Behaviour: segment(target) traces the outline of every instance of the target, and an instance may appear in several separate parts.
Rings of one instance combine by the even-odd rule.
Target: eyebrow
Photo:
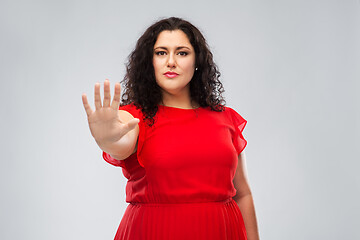
[[[184,48],[187,48],[188,50],[192,50],[188,47],[184,46],[180,46],[175,49],[177,50]],[[167,50],[167,48],[162,46],[161,46],[154,48],[154,50],[158,49],[158,48]]]

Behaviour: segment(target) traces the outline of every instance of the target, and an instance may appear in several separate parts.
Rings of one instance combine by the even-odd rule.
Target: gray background
[[[81,93],[86,92],[93,107],[93,85],[110,78],[112,86],[123,77],[126,58],[134,46],[137,39],[150,24],[162,17],[177,16],[189,20],[201,29],[207,39],[222,73],[222,80],[225,85],[227,104],[237,110],[249,122],[243,133],[249,144],[246,149],[250,181],[255,202],[261,238],[282,240],[313,239],[359,239],[359,150],[360,101],[359,97],[360,61],[360,2],[355,0],[271,1],[130,1],[43,1],[19,1],[1,0],[0,8],[1,114],[1,166],[0,239],[112,239],[127,205],[125,201],[125,180],[120,169],[106,163],[90,133],[81,100]]]

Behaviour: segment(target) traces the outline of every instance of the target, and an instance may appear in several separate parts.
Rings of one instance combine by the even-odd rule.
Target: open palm
[[[110,82],[107,80],[105,80],[104,85],[104,99],[102,105],[100,94],[100,84],[96,82],[94,90],[95,110],[94,112],[88,103],[87,97],[85,93],[82,95],[82,99],[83,103],[88,119],[89,127],[92,135],[98,144],[112,144],[118,141],[126,134],[136,126],[139,121],[139,119],[134,118],[126,123],[120,119],[118,111],[120,100],[120,83],[116,83],[115,86],[114,97],[111,103],[110,86]]]

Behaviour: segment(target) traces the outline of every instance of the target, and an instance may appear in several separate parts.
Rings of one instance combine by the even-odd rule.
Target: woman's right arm
[[[103,103],[101,102],[100,91],[100,84],[96,82],[94,91],[95,111],[93,111],[88,103],[87,97],[85,93],[82,96],[83,103],[88,119],[89,126],[91,133],[99,147],[105,152],[115,159],[120,160],[126,159],[129,156],[136,151],[136,147],[139,131],[138,122],[139,124],[139,119],[135,118],[128,112],[123,110],[119,110],[120,96],[120,83],[115,84],[114,98],[110,104],[111,97],[110,94],[110,82],[105,79],[104,86],[104,98]]]

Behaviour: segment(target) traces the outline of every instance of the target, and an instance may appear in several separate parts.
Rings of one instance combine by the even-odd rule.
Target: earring
[[[195,70],[196,71],[199,69],[196,67]]]

